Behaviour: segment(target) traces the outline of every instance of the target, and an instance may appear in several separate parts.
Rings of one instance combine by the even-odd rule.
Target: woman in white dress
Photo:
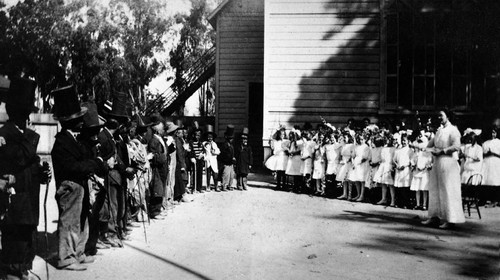
[[[339,142],[343,145],[340,153],[341,159],[339,165],[339,169],[336,180],[342,185],[343,189],[343,194],[337,199],[343,200],[351,198],[348,193],[350,183],[348,180],[348,174],[352,168],[352,158],[354,155],[354,148],[353,139],[351,135],[347,133],[345,133],[339,137]]]
[[[500,135],[499,131],[494,128],[490,128],[487,133],[491,138],[483,143],[483,185],[492,190],[494,199],[492,199],[492,205],[499,204],[500,200],[500,167],[500,138],[499,140]]]
[[[434,164],[430,173],[429,186],[429,197],[428,220],[421,222],[425,225],[431,225],[437,222],[442,221],[440,228],[446,229],[457,223],[464,223],[465,221],[462,205],[460,175],[460,167],[458,163],[458,152],[460,149],[460,133],[456,127],[450,121],[451,114],[448,110],[439,111],[439,118],[441,126],[436,133],[435,137],[429,141],[428,148],[434,148],[430,150],[434,157]]]
[[[356,189],[356,197],[351,198],[354,201],[361,202],[364,200],[365,184],[366,178],[370,169],[369,162],[368,162],[370,155],[370,148],[366,143],[366,139],[364,133],[360,132],[355,135],[355,139],[356,143],[354,147],[354,153],[352,163],[353,167],[348,176],[348,180],[352,182],[349,189],[349,193],[352,195],[353,185]]]

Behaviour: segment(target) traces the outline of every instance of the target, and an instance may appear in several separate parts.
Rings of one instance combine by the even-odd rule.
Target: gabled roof
[[[208,17],[209,24],[210,23],[214,28],[214,29],[218,28],[215,26],[217,25],[216,22],[217,18],[220,13],[227,5],[231,0],[223,0],[218,6]]]

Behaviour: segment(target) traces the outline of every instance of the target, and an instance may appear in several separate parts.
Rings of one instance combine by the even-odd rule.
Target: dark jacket
[[[154,135],[149,142],[147,147],[148,153],[152,153],[153,157],[150,162],[152,171],[152,179],[150,185],[150,191],[152,197],[164,197],[164,189],[166,182],[168,174],[168,156],[167,152],[164,147],[160,141],[164,141],[159,139]]]
[[[5,193],[0,193],[0,212],[4,213],[7,209],[7,214],[5,220],[1,223],[24,225],[38,225],[39,211],[39,199],[41,172],[40,159],[36,153],[39,137],[38,133],[26,128],[22,134],[12,122],[7,122],[4,126],[0,128],[0,136],[5,139],[6,145],[0,147],[0,176],[7,174],[15,175],[16,184],[11,185],[17,194],[11,196],[9,205],[9,196]]]
[[[249,166],[254,164],[253,163],[253,156],[251,147],[247,145],[248,146],[244,146],[240,144],[236,147],[235,158],[236,156],[236,168],[235,172],[238,174],[246,174],[250,173],[250,169]]]
[[[220,153],[218,157],[219,160],[222,165],[231,165],[235,164],[234,148],[232,144],[226,141],[220,147]]]
[[[187,152],[183,146],[184,142],[179,138],[175,136],[174,138],[176,147],[176,158],[177,162],[176,163],[175,178],[174,195],[174,199],[179,199],[185,192],[185,185],[186,187],[185,181],[187,181],[187,163],[186,165]]]
[[[53,163],[54,175],[57,187],[59,187],[63,181],[68,180],[78,184],[82,186],[86,186],[89,175],[97,173],[104,173],[106,168],[102,160],[95,158],[89,158],[89,153],[81,143],[77,142],[71,134],[67,130],[63,130],[56,135],[56,139],[51,154]]]

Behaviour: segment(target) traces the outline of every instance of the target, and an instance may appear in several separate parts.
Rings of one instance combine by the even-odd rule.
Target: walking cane
[[[142,209],[143,203],[141,192],[141,187],[140,189],[139,181],[144,177],[140,176],[140,177],[138,176],[137,180],[137,184],[139,193],[140,205],[140,209]],[[141,214],[142,218],[141,218],[143,226],[144,233],[145,239],[146,244],[147,242],[147,235],[146,231],[145,222],[143,211],[141,211]],[[147,208],[143,210],[147,212]]]
[[[48,237],[47,222],[48,224],[47,217],[47,202],[49,187],[50,183],[50,179],[48,179],[46,185],[45,183],[46,187],[45,193],[44,200],[43,208],[44,206],[44,232],[46,247],[47,254],[47,258],[49,257],[50,253],[49,242]],[[48,263],[49,262],[45,261],[47,280],[49,280],[49,272]],[[43,166],[46,168],[50,165],[46,162],[43,162]]]
[[[194,188],[193,192],[197,191],[197,168],[196,164],[197,166],[196,162],[192,165],[194,165],[194,175],[193,173],[194,177],[193,175],[194,179]]]

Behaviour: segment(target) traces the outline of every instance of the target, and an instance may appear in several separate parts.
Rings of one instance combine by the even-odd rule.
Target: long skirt
[[[440,156],[435,158],[435,162],[430,172],[429,185],[429,200],[428,217],[437,217],[445,221],[452,223],[464,223],[465,219],[462,206],[460,174],[460,168],[457,160],[450,156]]]

